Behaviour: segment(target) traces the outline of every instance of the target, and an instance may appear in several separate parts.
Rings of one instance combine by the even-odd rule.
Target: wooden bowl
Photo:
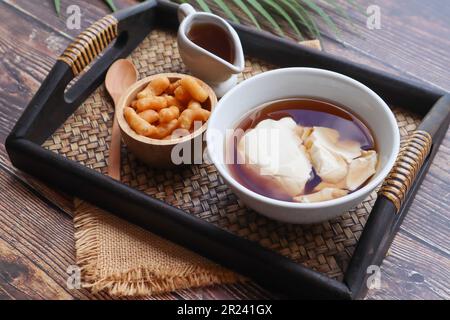
[[[174,163],[172,160],[172,149],[180,144],[185,144],[178,147],[177,152],[181,147],[186,148],[190,148],[190,159],[184,158],[194,164],[194,158],[202,157],[205,145],[203,134],[207,128],[208,121],[204,123],[201,127],[190,134],[179,138],[167,140],[162,140],[150,138],[137,134],[128,124],[124,117],[123,111],[125,107],[130,105],[135,98],[138,92],[142,91],[148,84],[152,80],[159,77],[164,76],[168,77],[171,83],[188,76],[183,74],[173,73],[162,73],[147,77],[137,82],[129,88],[120,100],[116,108],[117,118],[122,137],[129,150],[141,161],[153,167],[164,168],[168,168],[187,163]],[[207,91],[209,97],[203,105],[205,109],[212,111],[217,103],[217,97],[213,90],[205,83],[197,78]],[[203,147],[198,151],[200,145]]]

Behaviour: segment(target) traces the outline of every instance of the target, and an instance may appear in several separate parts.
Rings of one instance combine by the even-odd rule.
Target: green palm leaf
[[[275,20],[260,3],[256,0],[247,0],[250,4],[250,5],[254,7],[254,9],[268,21],[273,27],[276,31],[278,33],[283,36],[284,36],[284,33],[282,29],[279,25]]]
[[[254,15],[245,3],[241,0],[233,0],[233,1],[239,9],[243,11],[250,19],[255,26],[259,29],[261,29],[261,28],[255,16]]]
[[[270,0],[263,0],[267,5],[271,7],[281,16],[285,19],[297,35],[299,38],[303,39],[303,37],[300,31],[295,23],[291,17],[286,11],[283,7],[280,6],[277,2]]]
[[[202,10],[206,12],[211,12],[210,8],[209,7],[205,1],[203,0],[196,0],[196,1]]]
[[[60,9],[61,5],[60,0],[54,0],[54,4],[57,15],[60,16]]]
[[[236,23],[240,23],[239,19],[238,19],[232,11],[225,3],[223,0],[214,0],[214,1],[219,7],[227,16],[230,20]]]
[[[115,4],[113,0],[104,0],[104,1],[109,7],[113,12],[117,11],[117,6],[116,8]],[[59,0],[54,0],[54,6],[58,16],[60,15],[61,1]]]
[[[110,8],[111,10],[115,12],[116,10],[117,12],[117,6],[116,8],[115,4],[113,0],[104,0]]]
[[[321,6],[317,4],[318,0],[232,0],[236,7],[233,7],[228,4],[231,1],[215,0],[214,1],[222,12],[231,20],[236,22],[238,16],[240,11],[250,18],[251,22],[258,28],[261,29],[258,19],[255,15],[255,13],[259,15],[269,22],[274,31],[280,35],[284,35],[283,29],[278,22],[285,21],[299,38],[303,38],[299,26],[303,25],[312,36],[320,38],[320,32],[315,20],[317,16],[324,21],[326,26],[332,30],[337,36],[341,32],[330,16],[325,12]],[[320,0],[330,5],[342,16],[348,21],[350,18],[343,8],[334,0]],[[355,6],[355,0],[346,0],[353,6]],[[198,4],[202,9],[206,11],[206,6]],[[173,0],[177,2],[190,2],[183,0]],[[200,0],[205,3],[209,0]]]
[[[320,37],[320,32],[313,18],[309,15],[307,11],[301,4],[294,0],[281,0],[283,1],[290,4],[296,10],[293,12],[296,12],[302,24],[305,25],[309,32],[315,37],[321,38]]]
[[[349,15],[345,9],[341,6],[338,4],[337,0],[324,0],[324,1],[332,6],[334,10],[335,10],[343,17],[348,21],[350,22],[350,27],[351,25],[352,30],[356,30],[354,25],[351,21],[351,19]]]
[[[339,30],[333,21],[324,11],[324,10],[311,0],[300,0],[304,2],[306,6],[307,6],[313,11],[317,13],[324,21],[335,33],[335,34],[339,34]]]

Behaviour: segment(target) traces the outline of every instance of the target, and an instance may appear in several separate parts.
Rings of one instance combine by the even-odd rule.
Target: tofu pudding
[[[244,186],[267,197],[285,201],[307,203],[326,201],[341,197],[360,189],[375,174],[378,161],[375,143],[370,131],[364,123],[342,107],[331,102],[310,98],[293,98],[268,103],[247,114],[237,126],[234,136],[227,142],[226,151],[232,161],[229,165],[232,175]]]

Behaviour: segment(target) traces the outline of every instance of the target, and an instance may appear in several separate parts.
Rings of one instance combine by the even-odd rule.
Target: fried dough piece
[[[156,133],[156,127],[150,124],[145,120],[139,116],[133,108],[129,107],[125,107],[124,110],[124,116],[127,122],[134,131],[139,134],[145,136],[150,136]]]

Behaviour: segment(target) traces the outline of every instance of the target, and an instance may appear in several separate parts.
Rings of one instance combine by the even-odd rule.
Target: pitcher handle
[[[178,19],[180,23],[188,16],[196,12],[196,10],[191,5],[187,3],[184,3],[180,5],[178,9]]]

